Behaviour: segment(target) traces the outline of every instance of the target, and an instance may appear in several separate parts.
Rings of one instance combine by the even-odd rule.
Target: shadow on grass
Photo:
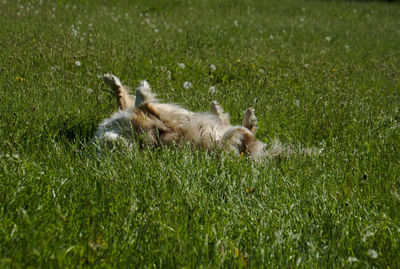
[[[93,137],[97,128],[96,122],[91,119],[84,119],[76,117],[71,119],[70,117],[60,122],[59,127],[57,131],[56,139],[60,141],[67,141],[71,143],[78,144],[84,144],[90,141]]]

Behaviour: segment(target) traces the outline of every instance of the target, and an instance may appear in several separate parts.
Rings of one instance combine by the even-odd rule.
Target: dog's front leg
[[[118,77],[115,76],[111,74],[105,74],[103,77],[104,82],[112,88],[116,96],[117,101],[118,105],[121,110],[124,110],[133,106],[135,102],[135,97],[131,96],[126,88],[121,83]]]

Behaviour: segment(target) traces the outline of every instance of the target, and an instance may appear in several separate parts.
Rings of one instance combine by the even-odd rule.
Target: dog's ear
[[[257,129],[257,119],[255,115],[254,110],[253,108],[248,108],[244,114],[242,125],[249,130],[254,134],[256,133]]]

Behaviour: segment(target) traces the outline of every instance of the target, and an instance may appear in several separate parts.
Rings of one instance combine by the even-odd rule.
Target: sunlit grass
[[[0,267],[75,267],[80,265],[114,267],[342,267],[399,267],[400,235],[400,124],[400,6],[396,3],[309,1],[163,1],[118,1],[8,1],[0,1],[0,256]],[[276,139],[288,145],[315,148],[322,152],[317,156],[297,156],[258,163],[219,152],[208,152],[186,148],[141,148],[135,144],[132,150],[122,148],[99,156],[89,143],[99,123],[117,109],[115,99],[100,78],[105,73],[112,73],[134,88],[141,79],[147,79],[161,100],[178,103],[192,110],[208,110],[210,100],[218,100],[231,115],[232,123],[239,124],[246,107],[254,106],[259,122],[258,138],[268,144]]]

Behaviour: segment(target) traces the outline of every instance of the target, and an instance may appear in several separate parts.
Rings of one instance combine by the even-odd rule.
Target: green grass
[[[367,267],[400,268],[400,48],[400,7],[399,3],[289,0],[285,1],[177,1],[42,1],[0,1],[0,267],[173,267]],[[184,149],[120,149],[98,158],[93,147],[88,144],[101,120],[116,110],[116,101],[99,76],[105,73],[114,73],[126,84],[135,87],[140,79],[147,79],[162,100],[178,103],[191,110],[207,110],[210,101],[216,99],[231,113],[233,123],[238,124],[245,109],[253,105],[259,120],[258,139],[267,142],[277,138],[284,143],[322,149],[319,156],[295,156],[281,160],[269,160],[259,163],[226,154]],[[184,90],[184,81],[191,81],[194,89]],[[209,86],[216,86],[216,94],[209,93]]]

